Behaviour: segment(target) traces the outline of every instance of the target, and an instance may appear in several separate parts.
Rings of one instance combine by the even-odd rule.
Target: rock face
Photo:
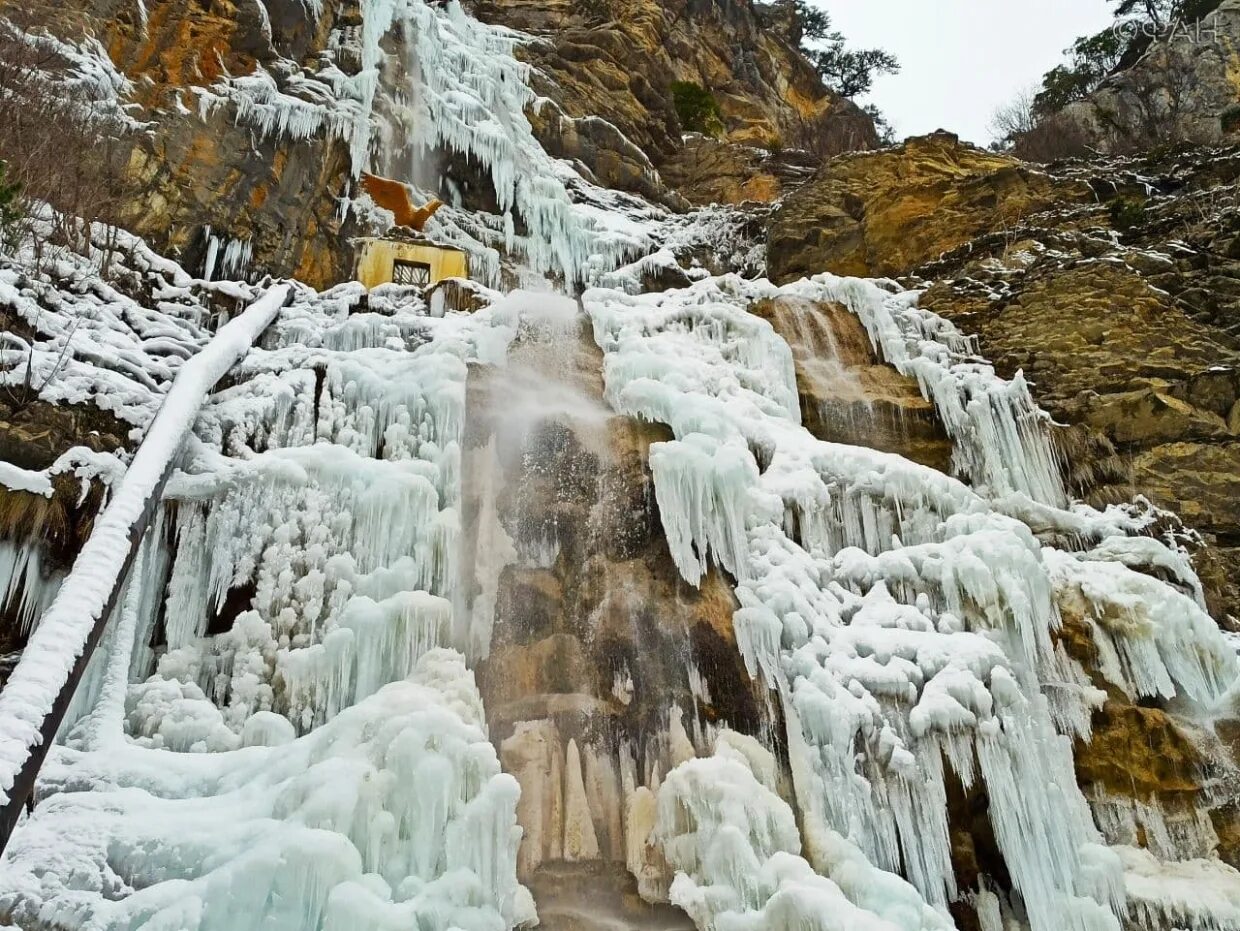
[[[726,141],[768,147],[775,143],[797,145],[810,132],[820,136],[839,135],[842,150],[850,139],[854,148],[877,144],[873,123],[858,107],[826,91],[814,70],[769,17],[744,0],[676,0],[672,2],[599,0],[580,4],[565,0],[480,0],[472,6],[475,15],[540,37],[527,48],[537,90],[552,99],[570,120],[604,119],[644,153],[657,168],[679,151],[682,131],[669,88],[673,81],[688,81],[710,91],[719,107]]]
[[[661,166],[660,177],[692,205],[759,203],[774,203],[786,192],[809,180],[817,167],[817,160],[811,153],[797,149],[775,152],[760,148],[696,135],[686,137],[679,151]]]
[[[839,157],[825,164],[812,183],[790,194],[772,218],[768,260],[773,278],[787,279],[814,272],[918,276],[934,282],[921,302],[979,338],[979,350],[1007,377],[1023,369],[1042,405],[1065,427],[1060,436],[1072,491],[1097,504],[1127,501],[1136,493],[1177,514],[1211,543],[1196,558],[1214,616],[1240,618],[1236,583],[1240,514],[1235,476],[1240,473],[1240,372],[1240,266],[1233,223],[1240,212],[1233,185],[1240,174],[1240,152],[1225,150],[1127,162],[1078,163],[1044,171],[960,144],[942,132],[890,150]],[[1157,190],[1146,200],[1144,178],[1157,178]]]
[[[224,88],[227,81],[271,74],[280,92],[357,73],[360,67],[350,46],[364,15],[356,0],[330,0],[314,5],[295,0],[215,0],[190,6],[173,0],[151,0],[139,5],[96,0],[71,0],[34,15],[34,24],[70,41],[97,40],[130,88],[120,102],[130,104],[135,127],[127,139],[126,193],[114,218],[193,271],[206,274],[230,245],[248,260],[226,270],[230,274],[294,276],[319,288],[351,276],[353,256],[348,240],[359,233],[339,204],[352,191],[352,178],[367,165],[354,165],[345,142],[321,128],[274,135],[242,123]],[[545,100],[529,117],[550,154],[574,160],[601,185],[637,193],[678,210],[688,205],[677,186],[693,201],[771,200],[798,169],[737,168],[755,145],[775,148],[822,139],[839,149],[876,144],[873,122],[858,107],[829,93],[801,54],[748,3],[737,0],[684,0],[668,5],[650,0],[613,9],[607,0],[584,4],[555,0],[484,0],[472,6],[476,15],[535,35],[522,49],[534,69],[530,81]],[[724,163],[694,170],[695,155],[682,155],[682,132],[669,89],[679,79],[710,89],[722,114]],[[670,162],[671,188],[657,173]],[[388,37],[389,53],[399,54],[399,38]],[[20,6],[0,0],[0,12]],[[315,100],[295,93],[284,101]]]
[[[1240,1],[1226,0],[1197,23],[1177,22],[1170,25],[1133,66],[1111,76],[1085,100],[1069,105],[1063,113],[1081,128],[1092,145],[1113,152],[1128,152],[1174,141],[1201,144],[1217,144],[1229,140],[1240,127]]]
[[[127,194],[115,219],[194,271],[204,273],[212,234],[217,239],[217,253],[231,240],[245,245],[253,264],[230,273],[294,275],[312,285],[324,286],[349,276],[352,258],[343,237],[337,202],[351,167],[342,144],[321,137],[275,143],[238,124],[232,107],[211,105],[205,93],[220,78],[247,76],[261,68],[279,68],[282,62],[310,63],[325,49],[330,29],[347,16],[344,3],[327,3],[317,23],[298,0],[217,0],[193,6],[171,0],[148,0],[144,5],[67,0],[43,23],[66,40],[97,39],[119,73],[132,82],[128,101],[139,105],[130,114],[142,127],[123,141],[128,147]]]
[[[812,181],[789,194],[773,217],[769,229],[769,268],[773,281],[782,282],[823,271],[860,276],[899,276],[985,233],[1018,226],[1022,220],[1057,205],[1085,200],[1089,189],[1078,183],[1057,183],[1046,175],[1010,158],[963,145],[950,133],[941,132],[912,139],[895,148],[831,159],[819,171]]]

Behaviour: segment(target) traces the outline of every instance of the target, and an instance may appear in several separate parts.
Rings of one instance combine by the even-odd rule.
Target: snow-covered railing
[[[88,662],[99,641],[143,535],[186,438],[208,393],[251,347],[259,335],[270,325],[291,294],[290,285],[283,284],[273,287],[220,330],[202,351],[182,366],[113,497],[96,522],[59,591],[30,638],[18,664],[0,694],[0,852],[12,832]]]

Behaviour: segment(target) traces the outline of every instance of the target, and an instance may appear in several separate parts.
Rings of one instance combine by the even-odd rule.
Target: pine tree
[[[848,49],[845,37],[839,31],[833,30],[829,13],[805,0],[790,0],[799,26],[799,41],[801,49],[829,88],[844,97],[856,97],[870,90],[877,75],[899,72],[899,63],[893,55],[882,49]]]

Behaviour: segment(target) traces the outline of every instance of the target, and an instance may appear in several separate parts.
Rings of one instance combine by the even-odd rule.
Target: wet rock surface
[[[820,440],[869,447],[893,453],[946,472],[950,471],[951,445],[930,402],[923,397],[915,380],[901,375],[878,360],[861,322],[843,306],[780,299],[761,303],[751,310],[769,321],[793,351],[803,424]]]
[[[902,275],[907,284],[928,288],[920,303],[977,337],[979,351],[1007,378],[1023,371],[1040,403],[1063,426],[1058,435],[1072,492],[1097,505],[1124,502],[1139,494],[1177,514],[1209,544],[1196,555],[1211,610],[1223,621],[1240,615],[1234,582],[1240,526],[1236,481],[1240,471],[1240,408],[1236,407],[1240,342],[1240,264],[1230,257],[1240,215],[1240,154],[1234,149],[1198,149],[1133,159],[1098,159],[1036,168],[960,144],[948,134],[935,134],[883,152],[848,155],[826,163],[814,181],[788,196],[770,221],[772,275],[791,278],[809,271]]]
[[[547,333],[526,333],[513,372],[475,370],[471,379],[465,469],[478,493],[466,499],[463,515],[467,550],[478,553],[477,568],[466,569],[475,608],[493,598],[495,636],[478,668],[478,681],[502,764],[523,786],[518,818],[525,831],[518,862],[518,874],[531,885],[544,923],[550,928],[690,928],[680,910],[648,904],[665,900],[671,876],[657,848],[645,841],[654,820],[654,794],[664,774],[690,756],[711,727],[726,726],[745,732],[774,731],[761,685],[749,680],[731,626],[736,603],[730,582],[715,571],[696,589],[681,579],[663,537],[647,461],[649,445],[669,438],[664,429],[613,415],[602,403],[601,354],[575,320]]]

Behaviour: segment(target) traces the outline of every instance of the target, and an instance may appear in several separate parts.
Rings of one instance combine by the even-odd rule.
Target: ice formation
[[[1114,927],[1125,897],[1119,862],[1106,851],[1073,778],[1070,739],[1089,717],[1043,695],[1074,686],[1085,702],[1091,689],[1052,645],[1061,601],[1082,578],[1070,572],[1085,556],[1055,550],[1005,511],[1047,513],[1063,496],[1027,390],[960,356],[965,348],[947,323],[916,310],[913,294],[894,294],[874,283],[823,276],[781,288],[729,276],[658,295],[594,289],[584,296],[605,361],[608,398],[621,412],[670,425],[677,439],[651,449],[651,466],[669,547],[686,580],[696,583],[712,559],[738,579],[737,635],[752,673],[761,673],[784,701],[797,796],[803,816],[855,843],[868,861],[885,870],[903,872],[930,904],[942,906],[957,894],[949,853],[944,760],[966,788],[980,780],[989,795],[992,826],[1034,929]],[[956,441],[956,465],[974,487],[893,456],[816,440],[800,426],[790,353],[766,322],[745,312],[759,298],[843,302],[863,321],[879,354],[918,379]],[[1121,686],[1143,694],[1174,694],[1177,687],[1208,702],[1235,679],[1236,660],[1190,596],[1100,554],[1083,595],[1096,610],[1100,643],[1114,637],[1121,660],[1105,671]],[[1078,510],[1059,519],[1105,536],[1109,518]],[[1148,622],[1160,603],[1183,622]],[[1102,628],[1109,607],[1128,614]]]
[[[417,927],[437,930],[496,931],[533,919],[532,903],[513,873],[520,831],[515,822],[516,783],[502,772],[488,740],[473,679],[457,653],[437,649],[424,654],[408,680],[392,683],[301,740],[271,725],[249,727],[247,747],[205,756],[123,745],[122,733],[106,729],[97,753],[64,753],[44,778],[45,791],[56,792],[13,840],[6,860],[0,910],[11,921],[67,928],[332,929]]]
[[[280,285],[270,291],[241,315],[220,330],[208,346],[181,369],[151,427],[151,436],[140,448],[111,501],[96,522],[69,575],[30,638],[20,663],[0,694],[0,791],[8,793],[26,757],[26,748],[39,743],[38,728],[50,711],[77,657],[82,655],[91,628],[102,616],[113,585],[120,576],[129,551],[129,538],[149,500],[157,494],[203,404],[206,394],[239,359],[274,318],[289,293],[289,285]]]
[[[807,931],[937,931],[951,927],[946,918],[926,905],[913,889],[896,877],[875,872],[837,835],[828,842],[835,845],[836,871],[845,883],[855,883],[851,900],[833,880],[817,873],[800,854],[801,840],[792,808],[777,795],[773,777],[777,767],[772,754],[751,738],[725,731],[718,736],[714,757],[688,760],[671,771],[657,793],[658,819],[654,830],[676,875],[670,891],[671,901],[683,908],[700,928],[751,931],[774,928],[795,928]]]
[[[79,927],[308,928],[402,927],[500,929],[533,920],[532,901],[515,879],[517,784],[499,771],[471,674],[455,652],[448,561],[455,524],[466,361],[501,359],[523,299],[519,296],[475,316],[428,317],[426,304],[406,293],[393,317],[349,318],[360,290],[347,285],[334,293],[298,296],[221,392],[200,411],[182,471],[166,486],[166,511],[145,542],[123,603],[79,696],[66,748],[45,772],[41,793],[52,795],[8,852],[0,911],[15,920]],[[216,365],[235,328],[264,328],[289,292],[281,286],[258,303],[259,319],[242,314],[185,367],[185,378]],[[129,484],[150,473],[146,444],[114,494],[113,507],[128,507]],[[0,700],[36,706],[34,693],[15,675]],[[26,652],[60,632],[52,610]],[[220,615],[238,588],[249,592],[247,609]],[[94,877],[94,893],[80,891],[69,875]],[[188,412],[174,388],[164,409]],[[168,643],[153,670],[152,641]],[[158,433],[179,449],[178,433]]]
[[[0,266],[0,298],[40,335],[2,346],[10,381],[28,378],[46,401],[94,402],[142,432],[163,404],[179,423],[149,447],[179,466],[41,782],[39,803],[0,862],[0,919],[29,928],[504,929],[535,921],[533,902],[516,875],[545,859],[623,861],[644,896],[666,897],[711,931],[936,931],[953,926],[946,907],[958,897],[949,836],[948,781],[986,792],[991,827],[1014,888],[1010,900],[982,887],[973,894],[985,931],[1024,921],[1032,931],[1116,931],[1123,919],[1210,929],[1236,926],[1239,876],[1211,859],[1205,825],[1171,829],[1161,811],[1081,796],[1070,754],[1105,695],[1054,635],[1066,616],[1087,629],[1102,660],[1098,675],[1133,698],[1178,699],[1207,710],[1234,684],[1237,660],[1204,610],[1201,589],[1184,554],[1151,536],[1139,511],[1069,503],[1041,414],[1021,379],[1000,380],[958,331],[893,283],[820,276],[778,288],[763,279],[763,247],[751,213],[721,208],[675,217],[634,197],[600,189],[538,146],[525,112],[540,105],[514,52],[522,35],[476,22],[455,1],[363,0],[359,29],[339,29],[316,66],[279,60],[201,91],[202,113],[221,106],[262,136],[334,138],[349,147],[355,174],[370,166],[434,189],[437,154],[457,153],[489,176],[501,212],[492,216],[449,204],[429,232],[470,250],[473,270],[487,286],[554,275],[564,289],[592,282],[582,302],[603,358],[606,399],[617,412],[671,428],[648,458],[665,539],[682,579],[695,586],[717,565],[736,582],[735,635],[749,673],[769,686],[785,731],[786,762],[755,738],[667,713],[661,734],[671,771],[622,747],[607,754],[542,722],[522,722],[495,750],[469,663],[487,652],[496,590],[460,591],[463,449],[471,368],[503,364],[522,320],[545,310],[546,294],[476,290],[484,310],[465,316],[404,288],[293,290],[292,300],[218,391],[188,406],[168,386],[214,368],[211,296],[248,304],[262,289],[245,281],[254,244],[207,228],[200,280],[124,238],[125,261],[153,285],[150,308],[94,279],[77,291]],[[877,356],[917,382],[954,443],[952,476],[887,453],[815,439],[801,424],[793,352],[752,307],[760,300],[842,305],[862,323]],[[35,723],[90,611],[66,611],[85,583],[42,578],[37,548],[0,543],[0,586],[36,628],[25,668],[0,695],[0,787],[7,788]],[[150,456],[79,456],[44,471],[0,467],[6,488],[44,495],[62,470],[110,483],[116,512],[128,512],[156,470]],[[512,540],[498,528],[484,571],[497,577],[508,559],[550,565],[557,542]],[[95,97],[114,101],[126,88],[82,51]],[[645,295],[643,275],[678,274],[687,287]],[[634,701],[633,675],[621,667],[608,677],[620,705]],[[92,549],[93,597],[117,560]],[[682,262],[686,254],[709,254],[746,277]],[[599,793],[617,804],[614,819],[594,816]],[[707,696],[713,683],[692,669],[693,694]],[[520,789],[553,782],[547,797]]]

